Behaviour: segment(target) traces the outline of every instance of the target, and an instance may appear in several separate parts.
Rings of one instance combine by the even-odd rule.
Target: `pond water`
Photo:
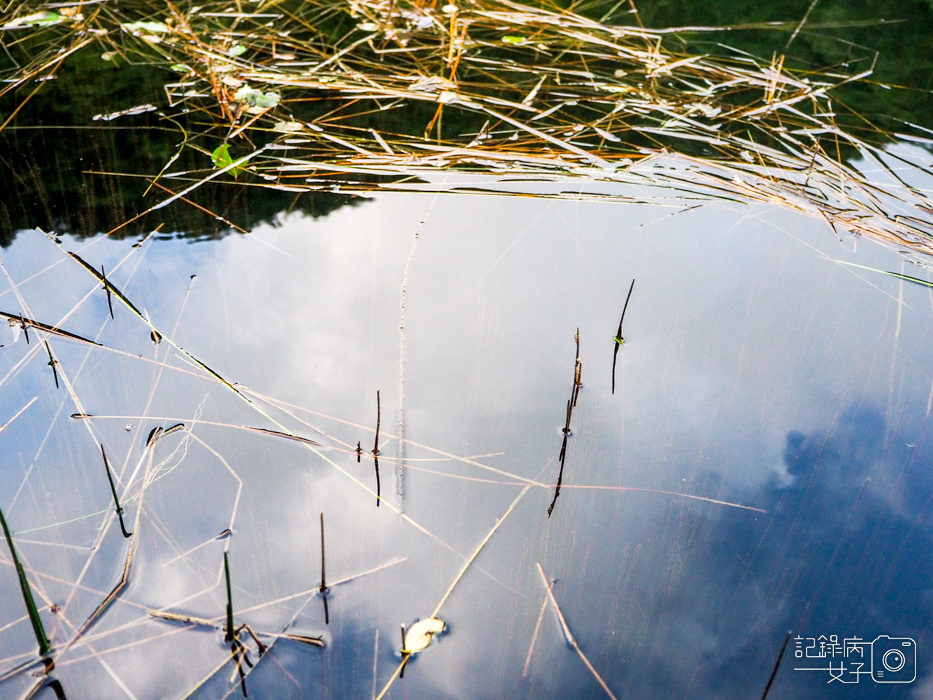
[[[250,697],[397,697],[599,697],[604,687],[616,697],[761,697],[788,631],[792,633],[771,697],[926,697],[931,691],[931,405],[933,397],[933,289],[877,270],[930,279],[890,246],[833,233],[825,222],[776,206],[709,202],[694,208],[476,195],[384,193],[316,219],[294,212],[244,234],[213,241],[51,238],[23,230],[3,253],[0,310],[78,334],[100,346],[29,328],[30,344],[17,323],[1,330],[2,423],[28,407],[0,433],[5,458],[0,500],[56,655],[53,676],[68,697],[225,697],[245,690],[223,630],[227,600],[223,553],[228,551],[234,624],[248,624],[267,651],[243,630],[240,665]],[[35,641],[10,559],[0,569],[0,648],[7,669],[35,658]],[[395,679],[402,658],[400,627],[435,615],[447,629]],[[867,664],[859,676],[842,655],[807,658],[829,636],[861,639]],[[901,638],[913,639],[896,683],[873,682],[869,657],[899,649]],[[568,400],[574,391],[577,331],[582,369],[558,496],[551,515]],[[114,294],[112,320],[102,285],[68,251],[100,270],[152,323],[151,327]],[[122,536],[99,446],[107,452],[131,539]],[[23,673],[3,683],[4,696],[25,694],[37,680]],[[325,519],[328,625],[321,597],[321,513]],[[615,371],[613,337],[633,279]],[[842,663],[850,684],[832,683],[828,667]],[[380,505],[372,453],[378,420]],[[150,430],[185,425],[147,445]],[[283,636],[322,637],[323,649]],[[126,571],[126,585],[96,614]],[[284,432],[320,446],[249,428]],[[44,341],[57,361],[54,377]]]
[[[838,114],[779,128],[794,157],[765,164],[766,145],[732,169],[712,167],[718,136],[692,143],[671,130],[673,147],[610,173],[601,159],[550,161],[533,173],[518,157],[484,164],[500,177],[448,173],[434,161],[392,181],[355,145],[357,174],[343,191],[307,157],[276,170],[270,157],[238,180],[218,178],[197,189],[199,211],[182,202],[132,218],[164,196],[141,177],[175,165],[161,180],[174,192],[210,171],[209,156],[228,125],[179,144],[205,112],[191,112],[168,128],[155,107],[104,126],[94,118],[165,98],[164,81],[179,77],[80,51],[0,128],[0,504],[23,574],[6,545],[0,553],[0,697],[148,698],[890,698],[933,699],[933,322],[933,268],[921,249],[933,231],[929,72],[922,48],[933,19],[926,0],[909,4],[910,22],[896,31],[874,20],[909,6],[883,0],[871,11],[830,2],[646,3],[641,12],[647,25],[736,23],[735,31],[689,31],[666,42],[698,54],[782,53],[797,18],[814,11],[786,67],[854,73],[866,59],[851,37],[882,51],[877,78],[839,87]],[[592,3],[587,11],[630,21],[627,5]],[[901,137],[887,144],[863,127],[862,113]],[[868,141],[827,145],[852,123]],[[875,184],[847,181],[832,152]],[[295,93],[288,109],[330,110]],[[785,64],[762,61],[766,88]],[[780,30],[742,24],[791,18]],[[395,122],[377,114],[372,123],[388,136]],[[38,612],[31,620],[24,580]]]

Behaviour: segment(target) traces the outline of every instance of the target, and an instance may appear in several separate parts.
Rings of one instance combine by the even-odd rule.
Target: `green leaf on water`
[[[223,169],[233,164],[234,160],[229,152],[229,145],[225,143],[216,148],[212,153],[212,160],[216,169]],[[239,173],[243,171],[243,167],[239,166],[235,166],[228,171],[236,178]]]
[[[233,57],[237,57],[241,55],[247,51],[246,47],[241,44],[237,44],[232,47],[226,52],[228,56]]]
[[[527,43],[527,39],[524,37],[512,35],[507,35],[502,37],[502,42],[515,45],[522,45]]]
[[[238,102],[244,103],[249,107],[256,107],[262,109],[268,109],[277,105],[280,99],[280,94],[273,92],[266,92],[244,85],[235,92],[234,99]]]

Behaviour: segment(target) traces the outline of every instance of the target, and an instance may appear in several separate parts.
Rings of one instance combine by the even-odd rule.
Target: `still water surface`
[[[544,573],[574,641],[615,697],[760,698],[788,629],[794,633],[770,697],[933,697],[930,575],[933,540],[930,417],[933,392],[933,289],[843,262],[929,279],[890,247],[833,233],[826,223],[779,207],[712,202],[693,208],[445,194],[380,194],[316,220],[298,213],[218,241],[63,239],[60,247],[39,231],[22,231],[3,253],[0,308],[96,340],[101,348],[30,329],[30,345],[17,327],[1,330],[2,423],[36,398],[3,432],[0,497],[58,658],[54,674],[69,697],[219,697],[243,693],[222,629],[226,602],[222,552],[229,551],[235,624],[247,623],[270,648],[263,657],[244,631],[250,697],[370,697],[385,688],[400,663],[400,626],[437,614],[448,628],[389,688],[388,697],[599,697],[605,691],[567,640],[540,573]],[[914,683],[828,683],[827,659],[806,659],[804,648],[821,636],[915,639]],[[33,657],[36,643],[6,554],[0,576],[0,652],[7,668]],[[582,384],[572,416],[560,495],[549,519],[579,331]],[[166,339],[154,345],[147,325],[116,297],[111,321],[106,293],[66,250],[99,267]],[[98,444],[108,451],[132,539],[121,536]],[[61,650],[120,580],[129,554],[128,585],[71,647]],[[329,625],[320,598],[320,512],[325,517]],[[611,394],[614,336],[632,279],[632,291]],[[152,617],[152,610],[211,619],[215,628]],[[372,459],[379,391],[380,507]],[[36,681],[21,675],[0,687],[15,698]],[[323,636],[324,649],[267,635]],[[59,390],[37,337],[47,341],[58,363]],[[279,430],[322,443],[317,447],[247,428]],[[170,340],[236,386],[236,392],[171,345]],[[145,446],[152,428],[185,427]],[[498,526],[460,580],[458,576],[498,522]]]

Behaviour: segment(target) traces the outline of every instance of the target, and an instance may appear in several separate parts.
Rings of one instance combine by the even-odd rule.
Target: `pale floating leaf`
[[[432,617],[417,622],[408,629],[405,638],[406,651],[413,654],[420,652],[427,648],[432,642],[435,636],[443,632],[446,628],[446,623],[440,619]]]
[[[233,46],[226,52],[228,56],[233,57],[237,57],[241,55],[247,51],[246,47],[241,44],[237,44]]]
[[[234,95],[235,100],[246,105],[250,108],[261,110],[269,109],[277,105],[280,99],[280,94],[273,92],[264,92],[250,87],[245,84],[238,89]],[[251,113],[255,113],[252,109],[248,109]]]
[[[619,142],[622,140],[620,138],[609,132],[600,128],[593,126],[594,131],[598,134],[603,138],[611,142]]]
[[[445,90],[456,90],[459,86],[452,81],[441,76],[420,77],[419,75],[409,87],[409,91],[430,92]]]
[[[273,130],[277,132],[289,133],[301,131],[304,125],[300,122],[288,121],[279,121],[273,126]]]
[[[357,29],[366,32],[371,32],[375,31],[379,28],[375,23],[371,22],[366,22],[361,24],[357,25]]]
[[[136,21],[138,22],[126,23],[121,26],[131,33],[140,33],[157,34],[168,33],[170,30],[166,23],[154,21]]]
[[[14,19],[3,25],[2,29],[11,29],[23,27],[50,26],[61,22],[65,19],[60,13],[53,11],[44,11],[35,13]]]
[[[157,109],[153,104],[145,104],[144,105],[140,105],[116,112],[104,114],[98,114],[93,117],[92,120],[97,121],[110,121],[123,116],[131,116],[153,111]]]

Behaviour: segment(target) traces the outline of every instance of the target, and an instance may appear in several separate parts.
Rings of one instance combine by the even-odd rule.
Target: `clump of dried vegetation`
[[[154,1],[130,3],[86,2],[14,8],[2,25],[9,53],[28,45],[32,54],[7,72],[4,93],[19,88],[26,98],[75,51],[99,51],[105,60],[146,64],[166,70],[164,116],[181,130],[185,147],[202,151],[204,171],[173,172],[169,162],[159,177],[174,192],[161,206],[220,176],[238,186],[264,186],[298,193],[313,190],[433,189],[527,193],[527,181],[579,181],[638,184],[641,188],[589,187],[585,196],[682,206],[715,197],[733,201],[779,203],[826,220],[835,229],[873,237],[901,247],[916,260],[933,251],[930,198],[900,174],[897,157],[884,149],[889,136],[864,121],[864,128],[843,127],[836,113],[849,110],[833,98],[838,87],[867,78],[874,64],[872,53],[852,54],[844,65],[808,72],[786,70],[783,55],[764,61],[735,49],[716,55],[688,55],[672,50],[666,38],[684,30],[642,28],[634,3],[623,1],[599,21],[555,6],[519,4],[510,0],[452,0],[446,5],[395,0],[261,0],[183,5]],[[850,164],[860,157],[885,175],[868,177]],[[135,111],[131,108],[99,116],[112,120]]]

